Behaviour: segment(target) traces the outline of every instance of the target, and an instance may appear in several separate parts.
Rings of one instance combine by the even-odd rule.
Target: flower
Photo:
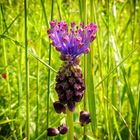
[[[68,130],[67,126],[65,125],[67,124],[61,124],[58,128],[60,134],[66,134]]]
[[[49,30],[47,31],[50,39],[52,40],[52,43],[61,54],[62,60],[71,61],[72,61],[78,56],[79,56],[83,53],[85,54],[89,52],[89,48],[88,47],[93,40],[95,39],[95,35],[97,31],[97,27],[94,23],[90,23],[90,24],[86,26],[82,23],[80,24],[80,28],[77,26],[76,26],[75,22],[72,22],[71,24],[71,28],[69,32],[68,30],[68,26],[66,22],[62,21],[58,22],[58,23],[54,20],[50,22],[50,26],[51,26]]]
[[[88,47],[93,40],[94,40],[96,36],[95,35],[97,31],[97,27],[94,23],[90,23],[90,24],[86,26],[82,23],[81,22],[80,27],[76,26],[75,22],[71,22],[71,27],[70,31],[68,28],[68,24],[66,22],[62,21],[57,22],[54,20],[50,22],[50,28],[47,32],[49,36],[49,37],[52,41],[53,46],[55,46],[56,50],[60,52],[61,54],[61,58],[64,62],[64,63],[60,69],[56,77],[56,84],[55,89],[58,95],[58,101],[54,103],[54,108],[57,113],[61,113],[61,112],[65,113],[66,107],[72,112],[74,111],[76,104],[76,102],[80,102],[82,100],[85,88],[84,77],[83,79],[82,71],[79,65],[80,61],[79,56],[83,54],[84,53],[85,54],[89,52],[89,48]],[[88,119],[87,118],[86,123],[88,123]],[[85,122],[81,123],[84,124]],[[83,121],[83,119],[80,120]]]
[[[85,111],[81,111],[80,113],[80,117],[79,120],[81,124],[81,126],[85,126],[84,125],[89,123],[90,121],[91,123],[90,115],[91,114]]]
[[[57,128],[48,128],[47,131],[47,135],[50,136],[57,136],[55,135],[59,134],[59,132]]]

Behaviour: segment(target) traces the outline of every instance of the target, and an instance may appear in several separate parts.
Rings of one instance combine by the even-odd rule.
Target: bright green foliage
[[[98,30],[96,40],[91,44],[90,48],[91,52],[86,56],[82,56],[81,60],[81,64],[85,78],[86,86],[86,90],[84,98],[77,106],[73,116],[74,123],[73,123],[75,135],[78,139],[97,140],[123,140],[140,139],[140,64],[140,0],[52,0],[1,0],[0,3],[0,140],[10,139],[18,140],[26,138],[33,140],[39,140],[52,139],[46,136],[46,131],[48,127],[56,127],[66,120],[66,114],[57,114],[53,107],[53,102],[57,100],[57,95],[54,88],[55,86],[55,76],[61,65],[60,55],[51,45],[46,31],[49,26],[49,21],[53,19],[58,20],[63,20],[69,23],[75,21],[78,25],[81,21],[87,23],[93,22],[98,25]],[[80,126],[79,119],[79,112],[84,109],[90,112],[91,118],[91,123],[83,127]],[[55,139],[67,139],[66,135],[60,135],[53,138]],[[25,1],[27,5],[25,6]]]

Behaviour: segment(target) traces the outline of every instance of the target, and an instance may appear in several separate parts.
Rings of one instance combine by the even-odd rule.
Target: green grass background
[[[81,65],[85,79],[86,87],[84,98],[81,103],[78,103],[74,114],[74,131],[78,139],[91,140],[140,140],[140,119],[139,115],[140,109],[140,0],[1,0],[0,3],[0,140],[22,140],[29,139],[34,140],[57,139],[67,139],[66,135],[62,136],[62,135],[52,138],[46,137],[46,129],[49,127],[58,127],[63,121],[65,123],[66,115],[62,114],[58,114],[54,111],[53,102],[57,100],[57,95],[54,89],[55,85],[55,77],[62,63],[60,59],[60,55],[51,45],[46,31],[49,27],[49,23],[52,19],[65,21],[69,24],[74,21],[79,25],[81,21],[86,24],[93,22],[97,24],[98,30],[96,39],[90,46],[90,54],[81,57]],[[79,123],[79,112],[83,109],[90,112],[92,122],[88,125],[82,128]],[[7,75],[6,79],[2,78],[2,73]]]

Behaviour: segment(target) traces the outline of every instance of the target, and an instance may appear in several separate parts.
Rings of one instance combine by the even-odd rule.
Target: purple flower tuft
[[[94,23],[90,23],[90,24],[86,26],[82,23],[80,24],[80,28],[77,27],[79,26],[76,26],[75,22],[72,22],[71,24],[71,28],[69,33],[68,30],[68,26],[66,22],[62,21],[58,22],[58,23],[54,20],[50,22],[50,26],[51,26],[49,30],[47,31],[50,39],[52,40],[52,43],[56,48],[60,53],[61,51],[62,59],[62,60],[73,61],[75,58],[83,53],[85,53],[85,54],[89,52],[89,48],[88,47],[93,40],[95,39],[95,35],[97,31],[97,27]]]

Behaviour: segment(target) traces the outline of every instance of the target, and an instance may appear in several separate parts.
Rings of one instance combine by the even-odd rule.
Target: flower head
[[[97,31],[97,27],[95,24],[91,23],[90,24],[86,26],[82,23],[81,22],[80,27],[79,29],[73,21],[71,24],[71,28],[69,32],[68,30],[68,26],[66,22],[62,21],[58,22],[58,23],[54,20],[50,22],[50,26],[51,26],[49,30],[48,31],[49,38],[52,40],[52,43],[56,48],[60,53],[61,51],[62,58],[66,58],[63,60],[69,61],[73,61],[76,57],[81,55],[83,53],[87,53],[89,52],[89,48],[88,47],[93,40],[95,39],[95,35]]]

